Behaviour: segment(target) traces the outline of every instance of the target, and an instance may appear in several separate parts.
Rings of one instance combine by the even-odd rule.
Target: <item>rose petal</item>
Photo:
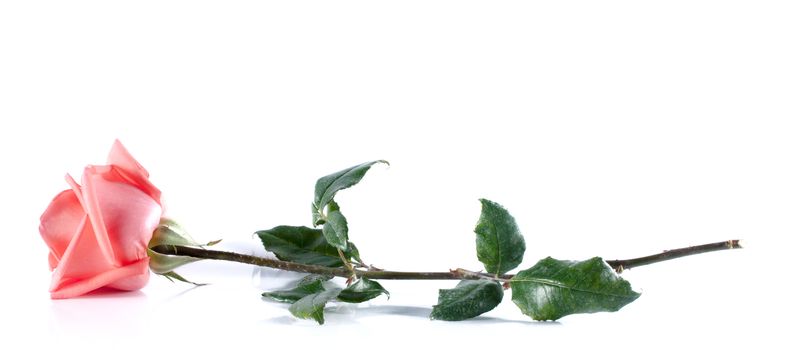
[[[108,157],[107,164],[118,166],[128,172],[144,178],[148,178],[149,174],[145,168],[139,164],[122,144],[119,140],[115,140]]]
[[[82,197],[82,188],[73,178],[70,174],[66,174],[65,179],[66,181],[74,192],[75,195],[83,209],[84,211],[84,200]]]
[[[50,269],[50,271],[55,269],[58,265],[59,261],[59,258],[55,256],[52,252],[50,252],[48,257],[48,261]]]
[[[147,257],[147,246],[161,218],[161,206],[152,198],[138,188],[128,183],[112,181],[117,178],[119,173],[115,167],[87,167],[83,177],[84,188],[83,192],[88,213],[100,245],[107,244],[110,248],[116,266],[126,265]]]
[[[160,190],[153,185],[148,179],[149,175],[145,168],[140,165],[120,142],[116,140],[112,148],[108,157],[108,164],[115,166],[122,170],[121,173],[126,180],[139,188],[160,203],[161,194]]]
[[[77,280],[61,285],[60,288],[51,291],[50,295],[52,299],[61,299],[70,298],[82,295],[102,287],[108,286],[126,290],[136,290],[142,288],[148,280],[148,262],[147,258],[135,263],[118,268],[112,269],[102,273],[97,274],[86,279]]]
[[[87,279],[115,268],[112,260],[109,260],[101,250],[97,248],[98,244],[93,229],[86,214],[78,227],[77,233],[69,244],[52,276],[50,291],[55,291],[60,289],[62,285],[81,280]]]
[[[149,264],[149,258],[145,258],[143,263],[136,263],[128,266],[134,266],[134,272],[121,278],[114,282],[108,284],[107,287],[128,291],[137,290],[143,288],[148,282],[150,273]]]
[[[52,201],[41,217],[40,222],[39,231],[43,239],[50,249],[50,266],[52,266],[54,260],[54,267],[63,255],[76,232],[85,215],[85,213],[74,191],[72,190],[67,190],[58,194]]]
[[[89,218],[89,223],[93,229],[96,245],[95,249],[101,252],[105,261],[109,261],[113,266],[118,267],[124,265],[117,260],[111,241],[108,234],[108,230],[105,224],[103,215],[97,199],[93,182],[94,175],[105,172],[111,167],[105,166],[87,166],[84,171],[82,179],[83,186],[82,191],[82,204]]]

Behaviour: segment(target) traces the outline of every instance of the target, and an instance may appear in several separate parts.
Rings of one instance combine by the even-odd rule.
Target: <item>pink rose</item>
[[[137,290],[145,286],[149,278],[147,247],[153,233],[159,223],[162,214],[161,193],[148,179],[148,173],[128,152],[119,141],[115,141],[107,161],[108,165],[100,166],[89,165],[84,170],[81,187],[69,174],[65,178],[72,188],[62,192],[55,197],[41,217],[40,234],[50,249],[49,264],[54,271],[50,288],[51,298],[56,299],[76,297],[103,287],[119,290]]]

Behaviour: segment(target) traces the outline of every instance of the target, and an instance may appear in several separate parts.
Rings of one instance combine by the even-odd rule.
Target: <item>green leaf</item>
[[[203,246],[196,242],[178,223],[171,219],[167,218],[161,218],[159,224],[153,233],[148,245],[147,253],[150,259],[149,264],[152,271],[157,274],[164,275],[172,271],[176,268],[192,262],[198,261],[202,259],[192,257],[173,255],[169,255],[158,253],[150,249],[160,245],[173,245],[199,247]],[[171,276],[169,279],[176,278]],[[218,243],[221,240],[213,242]]]
[[[347,221],[336,202],[332,200],[328,204],[328,210],[327,217],[322,229],[325,237],[328,243],[333,246],[344,251],[348,250],[348,226]]]
[[[548,256],[529,269],[521,271],[510,281],[513,302],[520,308],[522,312],[535,320],[556,320],[567,315],[579,313],[592,313],[604,311],[616,311],[638,298],[640,294],[632,290],[630,284],[611,269],[602,258],[597,257],[582,261],[569,261],[557,260]]]
[[[183,265],[197,261],[202,260],[202,259],[192,257],[184,256],[167,255],[158,253],[148,248],[147,253],[149,257],[149,267],[154,273],[164,275]]]
[[[315,281],[319,281],[324,282],[332,280],[335,277],[331,275],[315,274],[311,274],[304,276],[302,279],[297,282],[297,285],[302,285],[309,284]]]
[[[303,319],[313,319],[322,325],[324,322],[324,309],[326,304],[337,297],[337,296],[341,291],[341,289],[330,289],[314,294],[307,295],[291,305],[289,311],[296,317]]]
[[[334,197],[337,192],[343,189],[346,189],[358,183],[364,176],[371,166],[377,163],[389,164],[384,159],[370,162],[360,164],[320,178],[316,183],[314,200],[312,206],[313,224],[316,226],[322,224],[325,220],[322,214],[323,209]]]
[[[339,301],[350,303],[361,303],[375,298],[385,293],[389,298],[390,296],[389,292],[378,282],[362,277],[350,286],[341,291],[337,298]]]
[[[440,289],[438,304],[434,306],[429,318],[448,321],[457,321],[472,318],[480,315],[493,309],[502,301],[504,292],[502,287],[498,282],[487,280],[466,280],[460,282],[454,289]]]
[[[319,225],[325,224],[326,220],[323,219],[323,215],[320,211],[320,209],[317,209],[317,204],[313,203],[312,204],[312,224],[316,227]]]
[[[522,261],[525,249],[525,242],[514,219],[507,210],[497,203],[486,199],[480,199],[482,206],[482,210],[479,220],[475,229],[477,257],[479,261],[483,263],[487,272],[497,275],[501,275],[519,266]]]
[[[274,253],[280,260],[315,265],[334,267],[338,267],[343,265],[336,248],[328,244],[321,230],[302,226],[297,227],[293,226],[278,226],[268,230],[263,230],[255,232],[263,243],[266,250]],[[348,249],[345,253],[347,256],[358,257],[358,251],[352,243],[348,242]]]
[[[325,223],[325,221],[322,214],[320,209],[318,209],[316,204],[312,202],[311,206],[312,216],[312,221],[314,226],[316,227]]]
[[[330,276],[314,275],[310,275],[302,279],[295,288],[284,290],[268,292],[262,293],[262,296],[276,301],[288,303],[294,303],[303,298],[309,295],[319,293],[326,290],[324,289],[323,282],[330,278]]]
[[[173,271],[168,271],[170,272],[159,274],[159,275],[163,276],[174,283],[174,279],[175,280],[186,283],[191,284],[198,287],[201,286],[207,285],[208,284],[200,283],[196,283],[188,280]]]
[[[170,245],[193,246],[201,246],[188,233],[185,229],[172,219],[166,218],[161,218],[159,224],[153,233],[148,245],[150,248],[160,245]]]
[[[363,263],[362,259],[361,259],[359,250],[357,248],[354,243],[350,242],[348,242],[348,248],[345,252],[346,257],[348,257],[352,260],[354,260],[360,263]]]
[[[209,242],[204,245],[206,246],[213,246],[220,243],[224,239],[217,239],[219,240],[214,240]]]

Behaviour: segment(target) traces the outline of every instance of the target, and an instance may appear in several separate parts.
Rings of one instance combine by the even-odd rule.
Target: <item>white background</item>
[[[787,103],[788,89],[788,11],[780,1],[553,1],[545,2],[391,1],[216,1],[55,2],[7,1],[0,3],[0,131],[2,250],[1,334],[4,342],[52,343],[59,347],[122,347],[234,345],[266,349],[322,342],[337,346],[435,346],[644,348],[756,348],[780,346],[785,312],[783,259],[788,227]],[[282,224],[307,225],[314,181],[321,176],[366,160],[388,159],[392,166],[376,166],[360,185],[337,196],[350,222],[350,234],[367,261],[387,269],[414,270],[481,269],[475,257],[473,229],[483,196],[504,204],[517,219],[528,243],[523,269],[549,254],[560,259],[627,258],[694,244],[742,238],[747,249],[693,257],[629,271],[624,274],[644,295],[618,313],[570,316],[555,323],[533,323],[509,301],[477,320],[455,323],[428,320],[429,307],[437,301],[437,289],[452,287],[453,282],[384,282],[393,295],[361,306],[330,308],[325,326],[292,318],[284,306],[261,300],[259,293],[279,287],[294,275],[216,262],[200,262],[182,270],[187,277],[212,284],[197,290],[156,277],[140,292],[50,301],[46,249],[37,232],[38,218],[54,195],[67,187],[62,177],[67,171],[79,178],[83,165],[102,163],[114,139],[118,137],[149,171],[165,197],[168,213],[203,241],[224,237],[223,249],[264,254],[252,232]]]

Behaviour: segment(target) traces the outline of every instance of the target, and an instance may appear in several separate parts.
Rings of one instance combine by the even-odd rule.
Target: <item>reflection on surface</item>
[[[149,302],[147,297],[142,291],[124,292],[105,290],[100,290],[77,298],[61,300],[52,300],[51,305],[51,317],[50,328],[53,333],[65,338],[78,338],[84,336],[89,336],[96,341],[101,337],[111,337],[115,335],[124,335],[124,330],[144,328],[145,323],[151,321],[146,319]]]
[[[373,316],[386,315],[393,315],[423,318],[429,318],[432,308],[413,306],[382,305],[362,306],[343,304],[336,304],[338,306],[327,309],[338,314],[342,314],[360,318]]]

